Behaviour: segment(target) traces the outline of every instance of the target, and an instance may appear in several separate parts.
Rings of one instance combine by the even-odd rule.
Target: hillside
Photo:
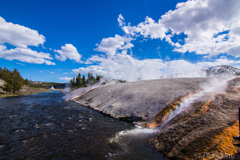
[[[170,104],[176,99],[194,92],[195,91],[200,89],[199,84],[205,82],[206,82],[207,78],[180,78],[178,79],[166,79],[154,80],[140,81],[128,83],[123,83],[104,86],[99,87],[88,92],[82,97],[75,101],[81,104],[89,106],[94,109],[102,112],[116,118],[123,119],[129,121],[150,120],[168,104]]]
[[[226,65],[223,65],[219,66],[211,67],[205,70],[206,71],[206,75],[209,76],[223,76],[225,75],[230,76],[228,75],[235,76],[239,76],[240,74],[240,69],[238,69],[234,67]]]

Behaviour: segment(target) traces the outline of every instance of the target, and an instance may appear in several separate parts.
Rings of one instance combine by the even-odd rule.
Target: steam
[[[74,99],[81,96],[83,94],[87,91],[91,89],[90,87],[80,88],[75,90],[71,92],[71,89],[68,87],[66,88],[61,92],[65,94],[63,97],[64,100],[66,101]]]
[[[55,89],[52,85],[50,89],[52,90],[56,90]]]
[[[123,138],[129,136],[127,137],[136,136],[147,134],[153,134],[157,133],[158,130],[156,129],[143,128],[139,126],[136,126],[136,128],[129,130],[119,131],[121,132],[116,133],[114,137],[109,139],[109,142],[112,143],[114,142],[119,143]]]
[[[84,94],[90,90],[101,86],[102,85],[108,85],[118,83],[116,80],[109,78],[102,78],[98,81],[100,82],[95,83],[94,85],[82,88],[74,89],[76,90],[71,91],[71,88],[69,87],[64,88],[62,91],[63,95],[64,93],[63,99],[66,101],[74,99],[79,97]]]
[[[229,81],[235,78],[235,77],[220,77],[216,78],[212,78],[206,83],[202,83],[204,84],[200,85],[201,89],[202,90],[184,99],[180,105],[171,113],[170,114],[165,121],[160,127],[159,130],[160,130],[170,121],[177,115],[188,108],[190,106],[194,103],[194,102],[203,100],[206,101],[211,99],[214,98],[215,95],[220,93],[224,93],[228,86],[228,81]]]

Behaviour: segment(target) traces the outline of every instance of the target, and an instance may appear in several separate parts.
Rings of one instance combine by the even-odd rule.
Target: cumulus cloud
[[[138,34],[142,35],[146,38],[159,38],[163,39],[166,35],[165,33],[169,30],[168,29],[164,27],[165,26],[161,23],[156,22],[150,17],[146,17],[144,22],[139,23],[137,26],[131,26],[129,23],[128,26],[122,26],[123,31],[127,34],[131,35],[132,36],[139,36]]]
[[[37,52],[27,47],[30,46],[35,46],[42,45],[45,41],[45,37],[37,32],[37,31],[18,24],[14,24],[10,22],[6,22],[1,16],[0,18],[0,58],[3,58],[9,60],[18,60],[23,62],[40,64],[44,63],[48,65],[55,65],[55,63],[50,61],[52,58],[49,53]],[[11,49],[7,49],[7,48],[5,44],[10,44],[16,47],[17,48]]]
[[[106,73],[106,71],[104,71],[103,67],[97,66],[90,66],[86,68],[82,67],[81,67],[77,69],[73,69],[71,70],[75,73],[79,73],[86,74],[89,72],[96,74],[103,75],[107,74]]]
[[[101,52],[103,52],[107,54],[107,56],[111,57],[112,56],[117,52],[115,51],[126,49],[130,49],[135,46],[129,41],[133,40],[132,38],[128,37],[123,37],[116,34],[115,37],[113,37],[103,38],[100,44],[96,44],[97,48],[93,50]]]
[[[81,54],[79,54],[76,48],[71,44],[65,44],[65,46],[61,46],[61,50],[55,50],[54,48],[54,52],[60,53],[58,54],[60,55],[56,54],[55,57],[55,58],[61,61],[65,61],[68,57],[70,60],[74,60],[79,63],[81,62]]]
[[[128,81],[135,81],[139,79],[143,80],[176,77],[202,77],[206,76],[202,69],[213,66],[222,65],[236,65],[240,63],[240,61],[234,60],[230,60],[224,57],[210,61],[205,61],[194,63],[181,59],[171,61],[167,55],[165,60],[159,59],[149,59],[139,60],[131,56],[132,54],[131,48],[135,46],[130,42],[140,36],[144,38],[144,40],[153,39],[160,39],[165,41],[174,47],[174,51],[181,52],[179,53],[192,52],[202,55],[206,57],[211,57],[223,53],[237,57],[240,56],[240,23],[239,19],[240,15],[240,1],[230,0],[194,0],[176,4],[176,10],[170,10],[157,21],[154,20],[150,17],[146,17],[144,22],[140,22],[138,25],[134,26],[129,23],[126,25],[124,17],[120,14],[118,18],[119,25],[125,33],[125,36],[116,35],[113,37],[103,38],[100,44],[96,44],[97,46],[96,51],[104,52],[107,55],[95,55],[88,59],[85,64],[89,65],[88,67],[75,69],[71,70],[75,73],[79,72],[84,73],[91,72],[95,74],[100,74],[107,77],[111,77],[119,79],[124,79]],[[173,37],[182,34],[185,38],[173,42]]]
[[[64,78],[59,78],[60,80],[64,80],[69,82],[73,77],[62,77]]]
[[[230,0],[196,0],[192,1],[189,1],[176,4],[176,9],[168,11],[166,14],[162,15],[160,19],[156,22],[150,17],[146,17],[144,22],[139,23],[137,26],[125,25],[124,19],[122,15],[119,15],[119,24],[126,33],[132,36],[137,36],[141,35],[145,37],[165,39],[170,44],[175,47],[174,51],[184,53],[188,51],[190,52],[194,52],[201,55],[206,54],[212,56],[224,53],[238,57],[240,56],[240,24],[239,20],[240,14],[240,1]],[[176,43],[172,42],[172,37],[179,34],[183,34],[187,36],[184,40],[185,44],[181,45],[177,42]]]
[[[22,62],[33,63],[38,64],[42,64],[44,63],[48,65],[55,65],[55,63],[50,61],[48,61],[52,59],[52,58],[49,53],[37,52],[32,50],[28,48],[16,48],[7,50],[6,46],[2,45],[0,45],[0,58],[3,58],[9,60],[14,60],[14,59],[18,60]]]
[[[128,81],[135,81],[139,79],[145,80],[152,79],[185,77],[204,77],[206,76],[202,69],[213,66],[224,65],[235,65],[240,63],[240,61],[231,60],[224,58],[217,59],[214,61],[209,61],[194,63],[192,63],[186,60],[171,60],[165,61],[161,59],[150,59],[140,60],[136,59],[129,55],[119,53],[114,55],[114,56],[110,58],[106,57],[96,57],[96,55],[94,59],[99,65],[91,65],[85,68],[82,67],[77,69],[71,70],[75,73],[81,73],[85,74],[91,72],[94,74],[98,74],[102,75],[106,77],[110,77],[118,79],[124,79]]]
[[[18,47],[27,48],[27,46],[38,46],[39,44],[43,44],[45,41],[45,37],[37,32],[37,31],[20,25],[7,22],[1,16],[0,18],[0,44],[8,43]]]

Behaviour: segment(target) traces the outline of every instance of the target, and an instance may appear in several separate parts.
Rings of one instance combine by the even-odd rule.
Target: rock
[[[141,121],[149,121],[153,119],[165,106],[172,103],[176,98],[182,97],[200,89],[199,84],[205,82],[206,82],[207,78],[177,78],[175,79],[164,79],[156,80],[140,81],[128,83],[123,83],[110,85],[106,86],[102,86],[89,91],[83,96],[75,100],[76,102],[86,106],[88,106],[103,113],[119,119],[128,121],[132,122]]]
[[[238,153],[238,148],[232,144],[240,142],[234,142],[233,136],[238,136],[239,131],[238,112],[238,108],[240,107],[240,103],[239,94],[233,95],[234,92],[226,92],[226,94],[219,94],[215,96],[215,99],[208,103],[208,109],[203,112],[202,108],[207,102],[197,102],[191,105],[188,109],[177,116],[164,128],[158,136],[150,140],[150,142],[154,147],[157,150],[165,155],[166,157],[174,159],[215,159],[228,158]],[[232,89],[238,89],[237,83],[240,82],[240,79],[234,80],[228,83],[235,81],[235,88],[233,87]]]

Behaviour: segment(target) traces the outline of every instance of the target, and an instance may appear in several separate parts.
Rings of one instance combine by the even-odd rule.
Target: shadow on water
[[[120,141],[111,143],[109,139],[121,131],[135,129],[134,125],[105,116],[91,109],[81,106],[74,102],[64,102],[61,97],[64,95],[56,91],[43,93],[38,94],[16,97],[0,98],[0,159],[163,159],[160,153],[157,152],[148,144],[147,139],[154,135],[142,136],[134,136],[132,135],[126,136]]]

